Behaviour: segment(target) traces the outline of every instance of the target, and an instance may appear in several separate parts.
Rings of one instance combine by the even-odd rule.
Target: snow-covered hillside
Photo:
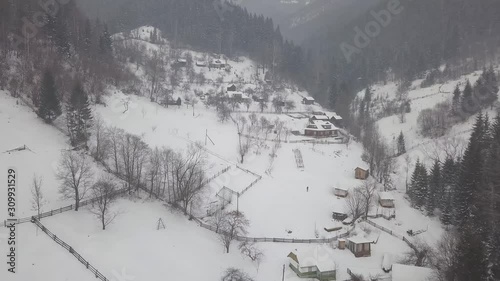
[[[429,164],[440,142],[456,136],[458,142],[466,142],[471,121],[454,126],[447,135],[435,141],[418,135],[417,120],[419,112],[451,98],[454,87],[468,79],[473,82],[478,73],[423,89],[416,80],[408,94],[412,110],[401,124],[399,116],[387,116],[376,121],[382,135],[390,146],[401,131],[405,134],[408,153],[397,157],[393,179],[396,189],[388,192],[394,199],[395,209],[382,208],[378,202],[378,194],[383,188],[378,186],[368,222],[359,222],[353,227],[332,219],[332,212],[347,212],[347,199],[334,195],[335,186],[351,191],[372,181],[355,180],[354,168],[366,166],[362,159],[363,147],[357,141],[343,142],[346,131],[340,130],[340,136],[318,140],[299,134],[306,126],[313,111],[326,111],[318,105],[304,105],[301,100],[309,94],[288,83],[276,88],[266,86],[265,76],[256,63],[244,57],[228,62],[230,68],[215,69],[207,67],[217,56],[185,49],[171,49],[168,41],[162,39],[153,44],[149,39],[155,29],[151,27],[142,27],[127,34],[114,35],[115,44],[140,44],[145,57],[152,58],[155,51],[175,54],[175,60],[165,62],[165,67],[170,70],[180,59],[191,58],[193,66],[179,68],[179,86],[173,90],[172,97],[181,97],[182,105],[162,105],[162,91],[149,97],[150,73],[145,63],[135,61],[127,64],[137,80],[134,93],[109,85],[102,104],[92,106],[94,117],[102,120],[106,126],[119,128],[130,134],[140,136],[151,149],[165,147],[181,153],[194,143],[204,151],[208,162],[204,170],[208,177],[214,176],[197,207],[190,209],[191,219],[163,201],[154,199],[142,191],[120,198],[113,207],[120,215],[103,231],[95,217],[86,207],[77,212],[71,211],[42,219],[42,223],[58,237],[70,245],[110,280],[141,280],[188,279],[218,280],[227,267],[241,268],[257,281],[281,279],[284,264],[286,280],[302,281],[290,268],[288,254],[295,250],[307,253],[305,259],[320,262],[326,261],[335,265],[337,280],[348,280],[350,271],[365,276],[392,277],[381,268],[389,259],[398,264],[411,249],[408,243],[417,243],[422,240],[432,245],[439,240],[443,230],[438,218],[430,218],[411,207],[405,196],[406,169],[411,171],[417,158]],[[65,131],[41,122],[29,108],[5,92],[0,93],[0,129],[7,137],[0,140],[0,169],[15,166],[19,172],[18,217],[32,216],[30,187],[33,174],[43,175],[46,204],[45,210],[57,209],[73,202],[60,198],[56,173],[61,151],[71,149]],[[19,272],[14,279],[6,279],[5,271],[0,272],[0,280],[36,280],[41,275],[55,281],[70,280],[85,280],[95,277],[84,266],[30,222],[19,226]],[[252,146],[242,162],[237,146],[249,136],[239,136],[236,124],[231,119],[221,123],[213,106],[205,105],[201,93],[211,95],[222,92],[233,83],[240,92],[250,93],[265,90],[271,99],[278,97],[296,103],[292,113],[277,114],[271,107],[261,111],[255,100],[247,107],[232,111],[232,118],[256,116],[258,120],[267,119],[268,132],[252,131]],[[232,244],[229,254],[225,253],[218,234],[200,226],[199,222],[210,224],[213,207],[227,202],[226,211],[237,210],[244,213],[250,222],[247,238],[267,238],[268,242],[256,243],[265,256],[259,265],[240,253],[236,242]],[[350,249],[339,249],[338,235],[371,244],[371,256],[356,258]],[[373,86],[373,99],[396,99],[397,84]],[[282,239],[299,239],[312,240],[332,237],[331,243],[282,243]],[[189,82],[189,69],[205,77],[207,83]],[[7,229],[0,227],[0,251],[6,251]],[[416,237],[408,237],[407,230],[426,230]],[[0,194],[0,208],[5,210],[6,192]],[[103,173],[102,166],[92,163],[97,176]],[[231,196],[220,196],[220,191],[229,189],[233,192]],[[282,137],[277,124],[282,124],[285,132]],[[376,215],[395,216],[391,220]],[[163,77],[164,84],[171,82],[168,77]],[[159,228],[159,220],[164,223],[165,229]],[[196,98],[198,103],[188,103]],[[2,212],[0,219],[7,218]]]

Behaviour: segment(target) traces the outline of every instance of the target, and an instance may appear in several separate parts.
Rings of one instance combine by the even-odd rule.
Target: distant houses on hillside
[[[311,97],[304,97],[302,101],[303,104],[307,105],[311,105],[315,104],[315,99]]]
[[[305,129],[305,136],[320,137],[337,137],[339,133],[339,129],[332,124],[331,122],[323,120],[310,120],[310,121],[306,128]]]
[[[317,246],[308,250],[294,250],[288,254],[290,268],[301,278],[314,278],[323,281],[329,281],[336,280],[336,266],[333,255],[330,250],[323,246]]]

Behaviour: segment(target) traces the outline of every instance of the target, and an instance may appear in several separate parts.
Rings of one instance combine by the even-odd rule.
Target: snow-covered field
[[[274,142],[266,141],[250,150],[243,163],[239,163],[237,129],[233,122],[220,123],[214,110],[200,102],[194,107],[184,105],[164,107],[146,97],[128,95],[110,86],[104,105],[94,106],[93,111],[106,125],[120,128],[129,133],[141,136],[150,147],[167,147],[177,151],[185,151],[190,144],[199,143],[207,153],[207,175],[212,176],[229,166],[228,171],[212,181],[200,209],[193,214],[209,223],[206,212],[217,199],[216,194],[223,186],[242,193],[253,181],[259,180],[238,198],[233,197],[228,210],[240,209],[250,221],[248,237],[315,239],[332,237],[351,229],[343,225],[341,230],[329,233],[323,229],[341,225],[332,220],[332,211],[345,208],[345,200],[334,195],[334,187],[352,189],[364,183],[354,178],[354,168],[365,165],[361,159],[363,149],[359,143],[331,144],[282,143],[273,159],[270,155]],[[348,279],[347,269],[365,276],[389,276],[381,270],[383,255],[390,255],[395,263],[411,250],[405,242],[365,223],[358,224],[351,235],[364,236],[374,241],[371,257],[357,258],[348,250],[337,249],[337,241],[329,245],[270,243],[258,243],[266,256],[259,266],[240,254],[234,242],[229,254],[225,253],[217,235],[160,202],[140,193],[133,196],[119,199],[114,207],[120,214],[103,232],[96,218],[85,208],[77,212],[72,211],[43,219],[42,223],[62,240],[69,244],[110,280],[125,281],[178,279],[219,280],[222,272],[229,267],[241,268],[257,280],[280,280],[284,264],[286,280],[300,281],[288,266],[287,254],[295,249],[318,253],[327,247],[337,268],[337,280]],[[27,107],[4,92],[0,92],[0,130],[3,134],[0,143],[0,181],[5,182],[6,167],[17,167],[19,177],[17,215],[21,217],[32,215],[30,190],[33,173],[42,176],[47,211],[73,203],[60,198],[58,191],[59,183],[55,175],[61,151],[70,147],[66,136],[54,127],[44,123]],[[0,271],[0,280],[39,280],[41,275],[55,281],[71,280],[76,281],[93,278],[92,274],[70,254],[32,224],[19,225],[18,272],[14,279],[4,270]],[[412,112],[406,115],[406,123],[401,123],[396,115],[378,119],[380,131],[390,145],[402,130],[405,135],[411,161],[409,169],[410,173],[417,158],[429,163],[435,142],[421,137],[417,132],[418,112],[450,98],[455,85],[469,79],[474,83],[477,72],[455,81],[420,89],[416,80],[410,94]],[[410,207],[404,196],[407,164],[402,156],[397,159],[396,172],[393,176],[396,218],[391,220],[380,218],[371,220],[416,243],[419,239],[431,244],[439,240],[443,230],[438,218],[430,218]],[[224,74],[224,84],[193,85],[189,90],[179,91],[173,94],[182,97],[195,90],[218,91],[236,81],[241,88],[262,86],[264,75],[255,75],[255,63],[242,57],[238,62],[230,60],[231,72],[195,67],[195,71],[204,73],[206,78],[214,81]],[[296,111],[323,111],[320,106],[306,106],[300,103],[306,93],[289,86],[271,93],[296,101]],[[266,112],[257,116],[264,116],[270,120],[279,119],[288,130],[302,130],[308,119],[293,118],[299,116]],[[468,122],[454,126],[442,140],[456,136],[465,143],[473,118]],[[151,28],[140,28],[134,35],[140,39],[128,39],[144,45],[148,53],[160,47],[146,41]],[[395,98],[396,84],[374,86],[374,96]],[[7,230],[0,226],[0,252],[5,253]],[[302,153],[304,168],[298,168],[294,152],[297,148]],[[6,209],[6,192],[0,192],[0,210]],[[195,58],[204,58],[205,54],[184,49],[183,55],[189,53]],[[427,230],[416,237],[409,237],[405,232],[409,230]],[[146,81],[142,66],[135,70],[139,80]],[[30,149],[3,153],[25,145]],[[157,230],[160,218],[167,228]],[[305,138],[289,135],[287,140],[300,140]],[[253,103],[249,110],[259,111],[257,104]],[[371,212],[378,213],[381,208],[374,206]],[[124,39],[122,35],[115,35],[115,41]],[[0,220],[7,218],[1,211]],[[250,113],[240,112],[245,117]]]

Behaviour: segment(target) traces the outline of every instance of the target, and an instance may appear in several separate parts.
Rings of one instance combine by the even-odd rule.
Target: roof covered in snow
[[[370,239],[365,237],[361,235],[356,235],[356,236],[345,238],[349,241],[355,244],[373,243],[373,239]]]
[[[311,118],[319,120],[326,120],[326,121],[330,120],[328,116],[326,115],[312,115]]]
[[[316,100],[312,97],[304,97],[305,100],[313,101]]]
[[[392,267],[392,281],[430,281],[433,274],[433,270],[429,268],[412,266],[400,264],[394,264]]]
[[[390,192],[379,192],[379,198],[382,200],[394,200],[394,197],[392,193]]]
[[[334,256],[332,250],[327,247],[321,245],[317,245],[297,250],[297,248],[287,256],[298,262],[300,268],[316,266],[321,272],[332,271],[336,270],[336,265],[334,261]]]
[[[332,118],[334,118],[336,120],[342,120],[343,118],[341,116],[334,112],[333,114],[332,112]]]
[[[338,128],[331,123],[332,122],[321,120],[313,120],[308,124],[309,125],[305,128],[309,130],[325,131],[329,131],[338,130]]]

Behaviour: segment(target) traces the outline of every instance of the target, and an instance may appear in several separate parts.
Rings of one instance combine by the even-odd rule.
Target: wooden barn
[[[346,197],[348,194],[348,189],[344,187],[336,187],[334,190],[334,194],[339,197]]]
[[[235,92],[237,89],[236,84],[235,86],[234,84],[226,88],[226,91],[229,92]]]
[[[302,101],[303,104],[307,105],[311,105],[315,104],[315,99],[311,97],[304,97]]]
[[[355,170],[355,178],[357,179],[366,180],[369,176],[369,170],[368,168],[360,167],[356,167]]]
[[[379,195],[379,203],[382,207],[389,208],[393,208],[395,207],[393,194],[389,192],[380,192]]]
[[[374,242],[370,240],[361,236],[353,236],[355,237],[350,237],[346,239],[347,243],[346,247],[356,256],[354,257],[367,257],[371,256],[371,244]]]

